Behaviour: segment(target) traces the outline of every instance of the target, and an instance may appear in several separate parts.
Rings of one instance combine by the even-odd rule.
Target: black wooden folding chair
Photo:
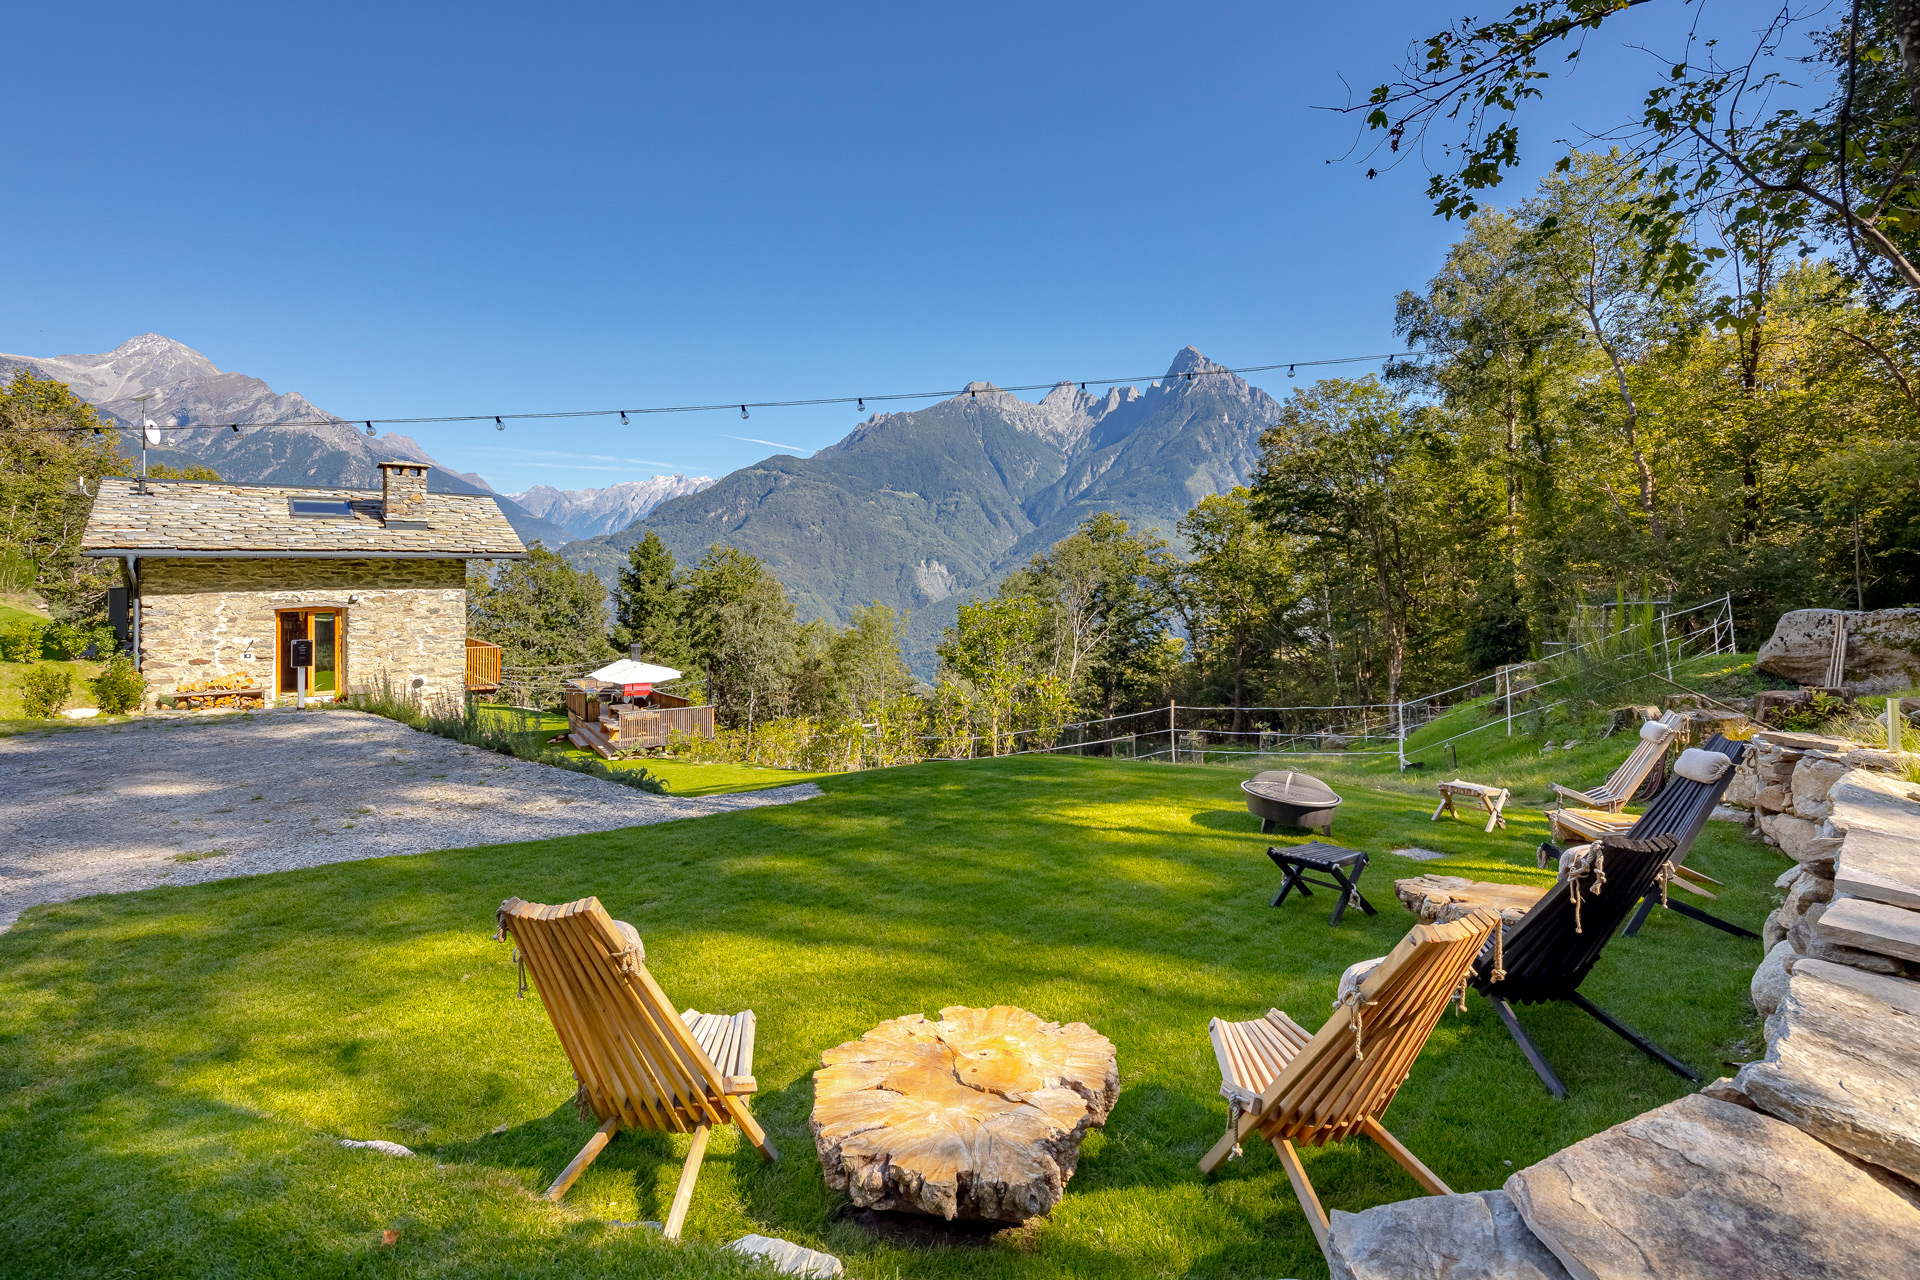
[[[1657,889],[1663,873],[1668,871],[1677,843],[1669,834],[1646,841],[1611,835],[1594,846],[1593,851],[1525,914],[1482,950],[1469,980],[1487,999],[1553,1096],[1565,1098],[1568,1090],[1519,1021],[1511,1005],[1563,1001],[1575,1005],[1647,1055],[1689,1081],[1702,1078],[1674,1056],[1637,1033],[1577,991],[1598,960],[1604,947],[1637,902]]]
[[[1714,810],[1724,796],[1748,745],[1716,735],[1701,748],[1727,756],[1733,763],[1714,783],[1702,783],[1675,776],[1625,835],[1630,838],[1646,840],[1669,835],[1677,842],[1670,860],[1683,877],[1692,880],[1706,879],[1684,869],[1684,861]],[[1671,910],[1730,934],[1756,940],[1759,935],[1690,904],[1675,900],[1665,903]],[[1658,892],[1645,894],[1623,933],[1627,936],[1636,936],[1652,909]]]
[[[1271,906],[1278,908],[1292,890],[1298,889],[1303,897],[1312,897],[1310,884],[1335,891],[1339,896],[1329,921],[1329,925],[1339,925],[1350,902],[1355,903],[1368,915],[1377,915],[1376,911],[1360,892],[1359,881],[1368,863],[1368,854],[1316,840],[1300,846],[1267,848],[1267,855],[1283,872],[1285,879]],[[1312,879],[1308,870],[1331,876],[1331,880]]]

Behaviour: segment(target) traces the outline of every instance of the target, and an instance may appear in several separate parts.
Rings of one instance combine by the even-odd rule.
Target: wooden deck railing
[[[500,646],[472,638],[466,637],[465,686],[470,691],[491,692],[500,688],[502,650]]]

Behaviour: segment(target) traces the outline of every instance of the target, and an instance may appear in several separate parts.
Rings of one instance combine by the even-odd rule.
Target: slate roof
[[[526,550],[494,499],[485,495],[427,492],[413,515],[428,527],[389,527],[383,524],[381,491],[371,490],[148,480],[148,494],[140,495],[136,478],[102,477],[82,541],[82,555],[101,557],[131,554],[277,558],[521,558]],[[290,499],[348,501],[352,515],[341,520],[292,516]]]

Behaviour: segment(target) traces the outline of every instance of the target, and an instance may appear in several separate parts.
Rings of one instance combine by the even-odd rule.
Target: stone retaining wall
[[[1738,801],[1758,814],[1761,833],[1796,862],[1778,881],[1788,896],[1767,923],[1768,951],[1751,984],[1755,1006],[1765,1016],[1766,1055],[1703,1090],[1624,1122],[1515,1173],[1499,1191],[1398,1202],[1353,1214],[1334,1211],[1328,1252],[1335,1280],[1453,1280],[1771,1276],[1843,1279],[1920,1273],[1920,980],[1920,786],[1864,766],[1892,766],[1899,758],[1837,740],[1768,732],[1757,736]]]
[[[367,687],[386,677],[396,689],[410,690],[426,699],[462,696],[465,683],[466,592],[464,560],[151,559],[140,561],[141,662],[151,696],[168,693],[178,684],[241,672],[270,688],[274,677],[276,609],[335,607],[344,613],[343,676],[346,687]]]

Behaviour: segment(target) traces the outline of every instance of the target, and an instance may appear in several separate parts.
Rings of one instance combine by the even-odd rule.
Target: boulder
[[[1512,1175],[1505,1187],[1529,1228],[1578,1280],[1727,1280],[1787,1280],[1858,1280],[1863,1277],[1912,1275],[1915,1239],[1920,1239],[1920,1211],[1844,1157],[1789,1124],[1728,1102],[1693,1094],[1624,1122]]]
[[[1726,822],[1743,827],[1751,827],[1754,822],[1754,815],[1749,809],[1722,804],[1714,807],[1709,816],[1710,821]]]
[[[1789,890],[1783,906],[1786,915],[1795,920],[1813,905],[1832,900],[1835,892],[1835,881],[1809,872],[1798,878]]]
[[[1770,952],[1774,947],[1789,938],[1789,927],[1780,919],[1780,913],[1777,909],[1767,916],[1760,931],[1763,948]]]
[[[1760,830],[1784,853],[1797,861],[1810,861],[1808,855],[1814,852],[1814,842],[1818,836],[1818,823],[1785,812],[1767,813],[1763,808],[1759,821]]]
[[[1920,608],[1898,608],[1864,612],[1845,611],[1848,638],[1844,675],[1850,687],[1893,688],[1909,687],[1920,681]],[[1806,609],[1782,614],[1772,634],[1756,655],[1755,668],[1803,685],[1824,685],[1833,646],[1836,610]]]
[[[1920,983],[1870,974],[1815,959],[1801,959],[1787,977],[1785,992],[1767,1025],[1769,1048],[1764,1060],[1743,1066],[1734,1082],[1756,1105],[1840,1150],[1915,1180],[1920,1180]]]
[[[1423,1197],[1382,1205],[1357,1213],[1334,1211],[1327,1249],[1332,1280],[1567,1280],[1567,1270],[1527,1227],[1504,1190]]]
[[[1828,798],[1831,787],[1848,771],[1846,765],[1825,756],[1808,753],[1795,765],[1790,784],[1793,812],[1800,817],[1817,821],[1828,816],[1831,808]]]
[[[1754,807],[1757,791],[1753,769],[1744,762],[1737,768],[1722,797],[1722,803],[1727,806],[1749,810]]]
[[[1764,1017],[1773,1015],[1785,994],[1789,978],[1788,963],[1797,956],[1789,942],[1782,940],[1770,947],[1763,962],[1756,970],[1750,984],[1751,999],[1757,1011]]]

